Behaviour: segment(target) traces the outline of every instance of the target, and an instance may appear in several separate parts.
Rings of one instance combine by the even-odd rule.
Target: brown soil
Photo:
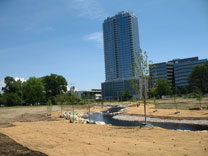
[[[5,128],[12,127],[16,126],[12,123],[17,122],[28,122],[47,121],[51,121],[60,120],[59,116],[60,114],[60,109],[58,106],[54,106],[53,109],[52,115],[50,116],[47,115],[47,108],[45,107],[31,107],[15,108],[1,108],[0,111],[0,128]],[[45,154],[38,152],[33,151],[17,143],[16,142],[5,135],[1,133],[0,134],[0,156],[6,155],[5,156],[9,155],[13,156],[20,155],[29,155],[33,156],[37,155],[37,156],[41,155],[45,155]],[[104,110],[96,107],[95,107],[91,109],[91,112],[102,110]],[[86,113],[88,109],[78,109],[80,110],[76,110],[76,112],[82,112]]]
[[[179,155],[208,156],[208,133],[206,132],[181,131],[173,130],[167,130],[155,127],[154,128],[122,127],[118,127],[102,125],[78,124],[71,124],[66,120],[60,120],[62,121],[42,122],[23,122],[13,123],[17,126],[0,129],[1,132],[9,136],[19,143],[33,150],[42,152],[52,156],[65,155],[77,155],[81,156],[88,155],[102,156],[107,155],[114,155],[118,156],[131,155],[161,155],[165,156],[174,155]]]
[[[0,108],[0,127],[6,127],[6,125],[11,126],[12,123],[15,122],[29,122],[42,121],[46,121],[55,120],[50,118],[49,118],[46,116],[47,112],[47,107],[42,106],[40,107],[31,107],[27,106],[29,107],[22,107]],[[60,110],[60,107],[56,106],[54,106],[53,109],[55,111]]]
[[[51,114],[51,116],[46,115],[50,113],[47,112],[47,107],[42,106],[40,107],[34,107],[12,108],[14,107],[8,108],[0,108],[0,128],[8,127],[13,126],[12,122],[27,122],[46,121],[52,121],[61,119],[59,117],[60,113],[61,114],[59,106],[53,106]],[[86,113],[88,112],[88,108],[84,108],[80,109],[81,108],[75,108],[75,112],[79,112]],[[97,107],[96,106],[91,108],[91,112],[100,111],[104,110],[107,108],[103,108]],[[66,109],[61,112],[70,111],[72,111],[71,110],[67,108],[67,111]]]
[[[13,118],[1,119],[0,122],[0,128],[4,128],[14,126],[12,123],[15,122],[29,122],[44,121],[52,121],[56,120],[49,117],[48,118],[46,114],[33,114],[25,113],[20,115],[19,115]]]
[[[31,150],[26,147],[23,146],[17,143],[13,140],[7,136],[1,133],[0,134],[0,155],[3,156],[47,156],[47,155],[40,152]]]
[[[10,140],[4,138],[0,139],[0,150],[4,155],[23,155],[25,151],[24,151],[17,146],[24,146],[32,150],[41,152],[51,156],[66,155],[97,155],[101,156],[104,155],[116,155],[120,156],[125,155],[161,155],[165,156],[174,155],[191,155],[195,156],[200,155],[208,156],[208,132],[179,131],[175,130],[167,130],[156,127],[152,128],[124,127],[118,127],[102,125],[74,124],[69,124],[69,120],[61,119],[57,121],[52,121],[57,119],[61,112],[52,113],[52,116],[48,119],[46,112],[26,109],[27,111],[18,108],[16,112],[11,114],[10,110],[4,111],[2,116],[0,109],[0,132],[8,136],[21,145],[11,144],[4,142],[4,140]],[[143,108],[141,105],[140,108],[131,108],[137,113],[141,108],[141,114],[143,114]],[[155,109],[148,109],[149,113]],[[169,114],[174,114],[170,110]],[[157,111],[161,113],[163,111],[159,110]],[[83,109],[84,113],[87,109]],[[100,110],[98,108],[94,110]],[[79,112],[83,112],[80,109]],[[1,147],[2,143],[4,147]]]
[[[38,114],[33,113],[35,112],[27,111],[29,109],[19,108],[16,109],[20,111],[17,113],[13,113],[13,108],[9,109],[7,109],[5,110],[1,109],[0,112],[0,128],[14,127],[15,125],[14,126],[13,122],[28,122],[47,121],[54,121],[55,119],[50,118],[46,116],[44,112],[38,112]],[[26,155],[31,156],[45,156],[47,155],[40,152],[34,151],[17,143],[13,140],[7,136],[1,133],[0,134],[0,156],[22,156]]]
[[[204,120],[208,120],[208,110],[177,110],[177,111],[181,113],[175,114],[176,110],[173,109],[156,109],[155,110],[154,105],[148,104],[147,107],[147,116],[150,117],[156,117],[168,119],[183,119],[198,120],[202,119]],[[144,114],[144,107],[141,103],[139,107],[136,107],[136,106],[128,108],[124,113],[124,114],[133,115],[143,116]]]

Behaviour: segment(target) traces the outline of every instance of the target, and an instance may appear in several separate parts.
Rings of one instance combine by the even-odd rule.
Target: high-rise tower
[[[103,27],[104,46],[105,62],[105,71],[106,81],[102,85],[102,93],[104,99],[113,98],[117,98],[121,93],[123,91],[129,90],[132,95],[133,93],[131,87],[130,88],[128,80],[134,78],[134,74],[132,69],[133,65],[134,57],[135,52],[138,52],[140,48],[139,42],[138,23],[137,17],[132,13],[123,11],[119,13],[112,17],[108,17],[108,18],[104,20]]]

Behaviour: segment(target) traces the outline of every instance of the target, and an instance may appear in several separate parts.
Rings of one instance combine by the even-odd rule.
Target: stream
[[[117,113],[122,109],[125,107],[112,107],[105,111],[101,112],[97,112],[93,113],[90,115],[90,120],[97,122],[103,122],[106,124],[110,124],[114,126],[139,126],[141,127],[143,122],[141,121],[137,121],[119,120],[112,117],[118,114],[115,113]],[[173,130],[182,130],[199,131],[208,130],[208,125],[190,124],[179,123],[157,122],[148,122],[148,120],[147,119],[148,124],[166,129]],[[88,119],[89,117],[88,115],[85,119]]]

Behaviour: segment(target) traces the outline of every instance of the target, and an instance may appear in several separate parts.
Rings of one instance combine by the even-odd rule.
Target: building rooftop
[[[122,16],[120,17],[126,16],[130,16],[128,15],[136,17],[136,15],[132,12],[128,12],[130,11],[126,12],[128,11],[120,11],[122,12],[118,12],[115,16],[110,16],[105,19],[104,22],[110,21],[114,19],[115,17]]]
[[[178,58],[165,62],[155,63],[151,65],[157,65],[171,63],[178,63],[190,61],[194,61],[198,60],[198,57],[189,57],[191,58],[186,58],[182,59]]]

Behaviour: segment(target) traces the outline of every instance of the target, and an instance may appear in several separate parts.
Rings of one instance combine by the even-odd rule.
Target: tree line
[[[67,82],[65,78],[63,76],[55,74],[51,74],[38,78],[34,77],[30,77],[27,81],[23,82],[20,80],[15,80],[13,77],[9,76],[5,77],[4,81],[6,86],[2,88],[3,93],[1,94],[0,95],[0,104],[2,104],[6,106],[29,105],[44,105],[48,103],[53,104],[62,103],[60,102],[66,101],[70,103],[75,103],[80,102],[80,100],[76,95],[69,91],[67,93]]]

